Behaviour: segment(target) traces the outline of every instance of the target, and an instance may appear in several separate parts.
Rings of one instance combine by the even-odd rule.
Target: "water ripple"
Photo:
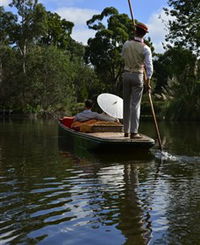
[[[157,160],[146,163],[135,161],[124,163],[101,164],[89,162],[75,161],[58,162],[54,167],[53,163],[46,173],[40,166],[31,166],[31,172],[27,163],[23,170],[11,167],[12,171],[0,172],[0,205],[2,211],[0,215],[0,230],[1,234],[0,243],[21,244],[51,244],[56,241],[63,245],[67,241],[72,244],[93,244],[97,239],[102,237],[113,244],[131,244],[132,240],[137,240],[139,244],[166,244],[174,244],[167,233],[173,228],[182,235],[186,235],[189,224],[193,225],[195,232],[199,230],[194,224],[198,222],[199,212],[196,202],[199,197],[199,169],[194,170],[194,160],[188,164],[179,159],[187,159],[183,156],[172,156],[167,152],[163,154],[164,160],[159,165]],[[195,212],[194,220],[189,216]],[[176,242],[179,240],[171,231]],[[160,156],[155,152],[155,159]],[[184,228],[182,223],[188,224]],[[100,240],[95,245],[100,244]]]
[[[183,156],[177,155],[173,155],[165,151],[152,151],[154,154],[155,158],[165,161],[172,161],[188,163],[200,163],[200,157],[198,156],[187,156],[181,155]]]

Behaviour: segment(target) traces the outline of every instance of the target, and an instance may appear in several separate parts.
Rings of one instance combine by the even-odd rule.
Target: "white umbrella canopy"
[[[114,117],[115,118],[122,119],[123,117],[123,99],[118,96],[114,95],[115,94],[105,93],[101,93],[97,98],[97,102],[101,109],[110,116]]]

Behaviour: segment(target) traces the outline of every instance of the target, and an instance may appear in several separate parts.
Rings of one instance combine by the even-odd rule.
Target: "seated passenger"
[[[110,121],[115,122],[113,121],[118,121],[118,119],[112,117],[104,113],[99,114],[101,113],[94,112],[91,110],[93,106],[93,104],[92,100],[86,100],[85,103],[85,110],[75,115],[74,120],[74,121],[78,121],[82,122],[87,121],[93,119],[104,121]]]

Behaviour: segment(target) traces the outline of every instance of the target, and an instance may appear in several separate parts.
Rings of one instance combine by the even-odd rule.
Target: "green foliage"
[[[102,25],[104,24],[99,21],[101,21],[106,17],[114,15],[118,15],[118,13],[117,9],[116,9],[112,7],[108,8],[105,8],[100,15],[94,15],[91,19],[87,21],[87,24],[90,29],[96,30],[100,30],[105,29],[105,25]]]
[[[200,120],[200,100],[199,96],[200,92],[200,83],[196,83],[195,86],[194,92],[192,95],[190,94],[185,95],[184,92],[178,97],[174,100],[172,102],[169,107],[166,111],[166,118],[173,120]]]
[[[131,33],[133,32],[132,23],[128,16],[124,14],[119,14],[115,8],[105,8],[100,15],[94,15],[92,19],[87,22],[89,28],[97,31],[95,38],[90,38],[88,41],[88,47],[86,47],[86,53],[85,57],[87,63],[92,64],[102,83],[104,83],[105,89],[107,91],[112,90],[110,91],[116,92],[119,85],[120,79],[121,74],[123,69],[123,62],[121,56],[121,51],[123,43],[129,38]],[[107,26],[103,25],[105,17],[107,20]]]
[[[170,8],[165,10],[166,13],[174,17],[169,23],[169,32],[166,41],[170,42],[165,46],[169,49],[162,55],[159,55],[157,60],[154,62],[155,72],[155,77],[157,81],[156,91],[166,93],[169,100],[166,107],[162,110],[166,114],[166,118],[174,120],[198,120],[200,119],[199,115],[200,111],[199,101],[200,89],[199,83],[200,79],[200,61],[199,63],[200,31],[199,21],[200,15],[200,2],[197,0],[192,1],[182,0],[169,0],[168,3]]]
[[[168,3],[171,8],[165,10],[168,15],[170,15],[175,18],[169,22],[169,33],[167,39],[168,40],[172,43],[176,45],[180,45],[183,47],[189,48],[197,53],[199,53],[200,41],[200,27],[199,23],[200,15],[200,4],[199,0],[194,0],[190,1],[186,0],[168,0]]]
[[[6,45],[11,43],[11,36],[16,26],[17,16],[15,15],[11,12],[6,12],[3,7],[0,7],[0,45],[2,46],[4,44]]]
[[[157,79],[156,92],[161,93],[165,93],[168,99],[167,105],[163,107],[161,112],[167,119],[178,120],[200,120],[199,114],[200,110],[199,104],[200,104],[199,100],[200,90],[199,82],[200,78],[199,74],[200,68],[200,63],[197,59],[197,56],[195,55],[189,50],[178,47],[174,47],[176,48],[171,48],[162,55],[159,56],[158,60],[156,60],[154,65],[155,71],[155,78]]]
[[[20,89],[21,85],[20,80],[21,76],[20,75],[19,76],[21,67],[20,68],[21,63],[19,61],[17,53],[13,49],[8,46],[1,46],[0,49],[0,59],[1,65],[0,63],[1,75],[1,80],[0,87],[1,85],[0,94],[0,101],[1,107],[9,108],[13,108],[14,107],[19,110],[19,105],[16,99],[19,95],[18,93]]]
[[[123,62],[121,58],[121,51],[123,43],[134,35],[132,22],[126,14],[121,14],[113,7],[105,8],[101,14],[93,16],[87,23],[89,28],[96,31],[95,37],[89,39],[86,47],[72,39],[71,35],[74,24],[62,18],[57,14],[46,11],[43,5],[36,0],[12,0],[10,6],[17,9],[16,14],[6,11],[0,6],[0,108],[12,109],[23,112],[34,113],[43,113],[55,111],[69,115],[79,112],[81,104],[87,97],[95,100],[99,93],[108,92],[119,94],[122,89],[121,75],[123,70]],[[175,120],[186,119],[199,120],[200,110],[200,63],[198,59],[199,43],[199,1],[169,0],[170,8],[165,12],[177,18],[169,23],[169,31],[168,40],[175,45],[172,49],[169,45],[165,53],[158,55],[154,62],[155,74],[154,72],[155,91],[153,95],[156,110],[159,115]],[[149,105],[144,96],[143,105],[143,112],[149,115]],[[153,46],[150,39],[146,40],[153,52]]]
[[[98,95],[102,90],[102,85],[91,67],[79,63],[75,63],[74,68],[74,75],[75,73],[74,80],[74,88],[76,92],[77,99],[79,102],[83,102],[84,100],[88,98],[96,100],[96,98]]]
[[[157,119],[164,119],[166,114],[166,110],[168,109],[169,103],[166,101],[156,100],[155,96],[152,95],[153,104]],[[148,117],[146,118],[152,117],[152,113],[151,108],[149,104],[149,98],[148,100],[147,96],[144,96],[142,101],[141,112],[141,116],[144,117]]]
[[[3,61],[8,61],[3,67],[4,74],[1,93],[1,104],[5,107],[26,112],[38,112],[38,110],[43,111],[48,111],[53,109],[57,109],[58,105],[62,105],[65,110],[70,111],[70,106],[75,100],[75,96],[72,83],[74,74],[73,73],[73,64],[69,61],[69,57],[62,51],[52,46],[46,47],[32,46],[26,60],[27,67],[26,74],[26,78],[20,68],[19,57],[20,57],[18,52],[9,48],[4,57]],[[11,66],[12,68],[12,72],[10,72]]]
[[[34,108],[39,104],[43,110],[48,111],[52,106],[55,107],[59,104],[62,104],[65,108],[69,110],[70,108],[71,98],[73,101],[73,84],[72,86],[73,72],[72,65],[69,60],[69,56],[68,56],[62,51],[53,46],[46,47],[42,47],[34,46],[31,50],[31,52],[27,58],[27,82],[30,86],[27,86],[26,97],[26,103],[31,104]]]
[[[168,90],[173,85],[181,83],[181,85],[186,84],[186,80],[191,79],[191,77],[194,77],[195,72],[195,68],[196,56],[189,50],[179,47],[169,48],[164,54],[157,55],[158,58],[154,61],[154,77],[156,80],[156,89],[155,87],[156,92],[162,92],[163,88]]]
[[[42,44],[49,45],[53,45],[60,48],[65,49],[69,46],[69,43],[71,39],[70,36],[72,32],[72,29],[74,25],[73,23],[61,18],[58,14],[54,13],[52,13],[48,11],[47,14],[47,28],[45,33],[42,37],[40,41]]]
[[[17,111],[31,113],[45,113],[51,111],[62,111],[69,115],[71,114],[73,105],[78,101],[82,101],[87,97],[95,94],[99,87],[99,82],[92,68],[84,64],[83,55],[85,50],[83,45],[75,41],[70,37],[74,23],[62,19],[59,15],[46,11],[43,5],[33,0],[13,0],[10,6],[17,9],[17,15],[7,12],[0,6],[0,87],[0,107]]]

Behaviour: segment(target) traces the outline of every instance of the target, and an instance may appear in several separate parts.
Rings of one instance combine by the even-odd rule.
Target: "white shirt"
[[[147,78],[151,78],[153,74],[153,69],[152,56],[151,49],[146,45],[145,44],[144,48],[145,62],[144,60],[147,76]]]

